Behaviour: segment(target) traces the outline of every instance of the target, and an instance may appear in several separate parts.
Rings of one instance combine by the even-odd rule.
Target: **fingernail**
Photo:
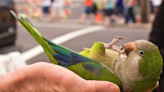
[[[117,86],[113,85],[112,85],[108,87],[108,91],[106,92],[120,92],[120,90]]]

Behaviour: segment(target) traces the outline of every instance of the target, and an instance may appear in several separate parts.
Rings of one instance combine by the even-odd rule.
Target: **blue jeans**
[[[87,14],[91,14],[92,12],[92,8],[90,7],[85,7],[84,13],[85,12]]]
[[[130,7],[124,6],[124,13],[123,11],[124,15],[125,19],[126,19],[126,23],[127,23],[131,20],[135,23],[136,22],[135,19],[133,12],[133,7]]]

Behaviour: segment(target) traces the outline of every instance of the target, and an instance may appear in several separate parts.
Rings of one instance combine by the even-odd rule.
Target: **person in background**
[[[162,6],[160,6],[155,18],[155,20],[154,20],[152,29],[149,35],[149,41],[153,42],[155,44],[159,47],[160,52],[163,58],[164,61],[164,40],[163,42],[164,38],[164,2],[163,0],[161,5]],[[152,92],[164,92],[164,66],[163,69],[163,73],[161,75],[159,82],[159,87],[155,90]]]
[[[104,0],[97,0],[96,3],[96,4],[98,11],[100,11],[104,10]]]
[[[151,4],[152,8],[150,18],[150,22],[151,24],[154,20],[156,14],[160,5],[162,1],[163,0],[151,0]]]
[[[140,0],[137,0],[137,1],[133,8],[134,13],[135,17],[136,23],[141,23],[141,11],[140,4]]]
[[[116,6],[114,12],[115,17],[116,21],[116,23],[121,25],[124,24],[125,19],[124,21],[123,11],[124,7],[123,4],[123,0],[116,0]]]
[[[153,10],[154,13],[157,13],[158,9],[161,4],[162,0],[152,0]]]
[[[83,23],[85,19],[87,16],[88,15],[89,15],[91,19],[91,23],[94,24],[95,22],[94,18],[95,20],[94,15],[92,11],[93,1],[94,0],[85,0],[84,4],[85,8],[83,14],[82,12],[81,16],[79,20],[79,23]]]
[[[39,18],[39,21],[42,21],[45,16],[45,15],[49,15],[49,21],[51,21],[50,8],[51,4],[51,0],[41,0],[42,10],[41,14]]]
[[[117,15],[122,15],[123,17],[123,0],[116,0],[116,4],[115,13]]]
[[[92,11],[95,16],[97,13],[97,5],[96,4],[98,0],[93,0]]]
[[[123,5],[124,3],[124,16],[126,20],[125,24],[126,22],[126,24],[131,20],[132,20],[134,24],[136,22],[135,17],[133,12],[133,8],[137,1],[138,0],[124,0]]]
[[[67,17],[64,10],[64,0],[54,0],[52,4],[52,13],[53,17],[52,21],[56,20],[54,19],[59,19],[60,21],[64,21],[66,18]]]
[[[105,24],[104,22],[105,26],[109,26],[110,25],[111,17],[113,19],[114,16],[112,16],[114,12],[115,4],[115,0],[104,0],[104,13],[105,15],[104,20]]]

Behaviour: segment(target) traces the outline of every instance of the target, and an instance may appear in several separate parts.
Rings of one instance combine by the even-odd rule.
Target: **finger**
[[[158,80],[155,86],[155,87],[150,90],[149,90],[145,92],[150,92],[155,89],[159,86],[159,82]]]
[[[104,81],[88,81],[88,84],[85,91],[84,89],[84,92],[120,92],[120,91],[119,87],[115,84],[110,82]]]

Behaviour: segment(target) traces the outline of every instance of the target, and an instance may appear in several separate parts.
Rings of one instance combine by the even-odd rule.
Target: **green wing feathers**
[[[79,63],[75,65],[70,66],[66,67],[70,70],[71,70],[82,77],[83,78],[87,80],[99,80],[108,81],[112,82],[116,84],[120,87],[121,87],[121,82],[119,78],[114,74],[104,67],[101,66],[101,65],[93,63],[94,62],[81,62],[83,63]]]

